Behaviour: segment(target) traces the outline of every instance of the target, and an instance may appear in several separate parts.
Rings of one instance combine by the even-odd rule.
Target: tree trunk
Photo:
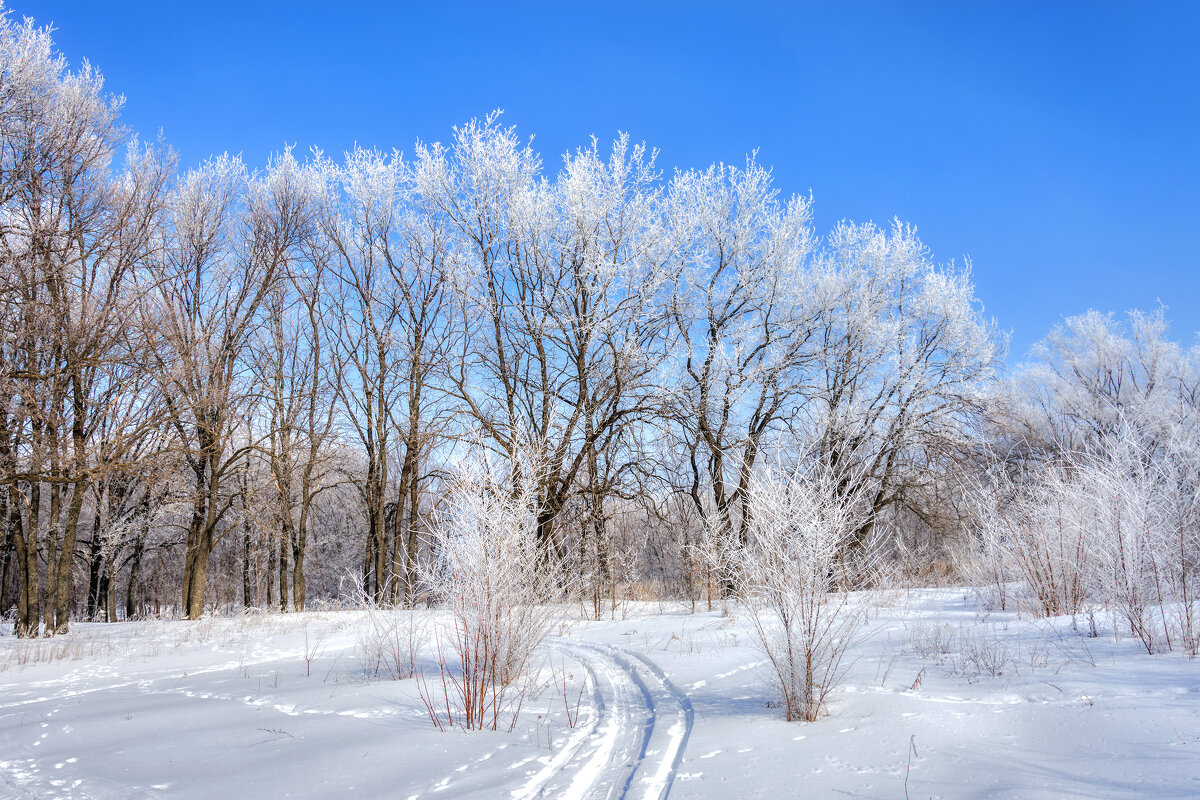
[[[252,605],[251,566],[251,537],[248,519],[244,518],[242,544],[242,599],[243,607],[249,609]]]
[[[66,633],[68,629],[70,578],[70,570],[78,533],[78,524],[89,479],[85,476],[75,483],[72,496],[69,503],[64,528],[63,539],[59,552],[59,560],[56,565],[55,592],[55,634]]]
[[[373,573],[372,566],[374,559],[373,555],[376,538],[373,530],[369,530],[366,545],[365,559],[362,564],[362,582],[363,592],[366,597],[373,597],[371,582]]]
[[[185,618],[189,620],[196,620],[202,617],[205,610],[204,600],[207,572],[210,550],[202,539],[194,549],[189,548],[189,558],[191,565],[184,588],[184,606]]]
[[[206,476],[208,459],[202,456],[200,460],[192,465],[195,476],[195,496],[193,500],[193,511],[187,534],[185,559],[182,584],[182,603],[181,611],[185,619],[193,620],[202,617],[204,609],[204,594],[207,562],[209,554],[206,539],[206,520],[209,515],[208,506],[213,500],[208,496]]]
[[[25,515],[17,515],[13,531],[18,567],[18,610],[14,631],[17,636],[23,638],[37,637],[39,631],[40,609],[38,590],[38,531],[40,515],[40,484],[35,482],[30,485]],[[27,499],[13,486],[11,492],[17,502]]]
[[[149,520],[144,523],[145,528],[142,535],[135,544],[130,563],[130,569],[126,591],[126,619],[131,620],[137,617],[136,589],[140,574],[145,538],[148,533]]]
[[[288,565],[289,553],[293,545],[292,538],[292,522],[290,516],[290,509],[286,509],[285,513],[280,516],[278,551],[278,576],[279,598],[279,609],[284,612],[288,611],[288,593],[289,571]]]
[[[46,528],[46,558],[45,579],[42,587],[44,592],[42,599],[43,635],[49,636],[56,632],[55,620],[56,598],[57,593],[59,529],[62,499],[62,485],[56,481],[49,483],[50,501],[49,517]],[[58,476],[58,469],[52,469],[52,476]]]
[[[11,529],[8,524],[7,513],[2,507],[2,502],[0,502],[0,519],[4,519],[4,534],[3,541],[0,545],[0,616],[5,615],[10,607],[16,604],[9,601],[8,590],[11,563],[13,552]]]
[[[243,607],[247,609],[252,606],[251,581],[251,569],[252,529],[248,506],[248,480],[249,462],[247,458],[246,469],[243,471],[241,493],[242,527],[242,599]]]
[[[267,590],[266,607],[271,608],[275,606],[275,586],[277,555],[277,535],[271,534],[268,538],[268,554],[267,571]]]
[[[408,483],[411,479],[409,454],[406,453],[400,476],[400,484],[395,505],[392,528],[393,534],[391,561],[391,584],[389,593],[391,604],[398,605],[401,595],[401,575],[405,576],[406,584],[408,571],[406,561],[407,551],[404,532],[405,522],[405,510],[408,492]],[[407,585],[403,593],[407,599]]]
[[[409,484],[409,521],[406,540],[405,576],[406,596],[405,600],[408,607],[412,607],[415,601],[417,572],[416,562],[418,555],[419,505],[419,483],[417,479],[417,467],[415,462]]]
[[[298,612],[305,610],[306,598],[306,585],[303,567],[306,546],[307,530],[307,509],[302,509],[299,524],[295,532],[295,537],[293,541],[292,589],[293,609]]]
[[[554,525],[558,514],[558,509],[551,509],[544,506],[538,511],[537,518],[536,539],[538,550],[538,556],[547,574],[553,574],[554,569],[562,565],[567,560]]]
[[[109,548],[106,560],[106,567],[103,582],[103,588],[105,615],[105,621],[111,623],[117,621],[117,614],[115,602],[115,589],[116,585],[115,574],[115,557],[114,548]]]
[[[376,540],[374,550],[374,561],[373,566],[375,594],[375,602],[382,605],[386,602],[387,580],[387,528],[383,513],[381,496],[380,500],[377,519],[374,528]]]
[[[93,526],[91,539],[88,545],[88,570],[89,574],[88,589],[86,604],[86,615],[88,620],[95,620],[97,616],[101,599],[101,578],[104,568],[103,548],[101,546],[101,515],[98,505],[93,520]]]
[[[215,510],[213,506],[216,500],[208,458],[196,471],[197,483],[197,495],[194,502],[192,519],[189,528],[184,570],[182,611],[185,619],[194,620],[201,618],[204,613],[207,569],[213,546],[212,528],[215,523]]]

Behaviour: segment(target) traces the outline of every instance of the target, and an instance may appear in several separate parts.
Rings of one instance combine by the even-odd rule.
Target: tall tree
[[[838,478],[838,491],[843,498],[859,498],[867,505],[857,532],[847,540],[845,556],[861,550],[886,509],[907,508],[922,516],[937,484],[953,483],[952,473],[978,445],[973,433],[989,408],[1002,345],[975,297],[969,270],[934,264],[913,229],[897,222],[889,229],[843,223],[835,229],[814,263],[814,293],[821,307],[810,388],[794,426],[824,469]]]
[[[368,527],[363,562],[364,581],[377,602],[387,599],[393,577],[389,575],[387,508],[391,487],[390,458],[394,444],[395,422],[403,391],[397,275],[403,275],[401,233],[406,170],[400,156],[356,149],[341,167],[320,157],[316,169],[320,177],[314,257],[326,266],[331,321],[330,342],[335,365],[338,398],[363,450],[364,471],[356,483],[363,502]]]
[[[655,315],[647,308],[663,283],[652,186],[655,176],[652,156],[621,137],[606,160],[595,145],[564,157],[563,172],[552,182],[540,178],[541,160],[511,129],[500,127],[495,116],[456,129],[452,145],[418,148],[417,191],[452,221],[462,262],[457,308],[462,335],[450,381],[478,440],[507,457],[520,493],[535,500],[541,557],[562,562],[566,556],[565,538],[554,525],[602,442],[615,441],[614,430],[649,410],[647,398],[663,343],[654,333]]]
[[[319,492],[329,487],[332,468],[326,456],[334,422],[335,385],[325,331],[322,264],[299,257],[288,264],[265,301],[266,321],[252,347],[254,368],[267,416],[264,451],[269,470],[275,503],[274,516],[280,608],[287,610],[290,584],[291,607],[302,611],[306,602],[305,561],[313,504]],[[251,524],[243,497],[243,525]],[[303,242],[311,240],[311,232],[305,232]]]
[[[163,345],[156,350],[157,373],[176,439],[192,475],[190,520],[187,527],[181,608],[188,619],[197,619],[203,612],[209,558],[217,541],[219,524],[236,496],[228,490],[229,478],[241,462],[242,449],[250,444],[234,438],[252,393],[248,385],[247,345],[261,321],[261,310],[285,264],[295,251],[306,227],[307,197],[304,173],[289,152],[283,153],[260,175],[250,176],[238,157],[216,157],[182,178],[173,196],[171,233],[161,266],[160,300],[153,312]]]
[[[128,322],[143,293],[138,277],[154,241],[171,158],[160,150],[140,148],[117,123],[120,100],[103,95],[103,78],[86,63],[74,73],[53,49],[48,30],[36,29],[30,20],[15,26],[6,12],[0,20],[0,71],[5,77],[0,95],[0,176],[4,215],[0,231],[0,295],[12,311],[4,335],[4,405],[0,415],[0,474],[8,492],[21,577],[17,632],[25,636],[37,634],[39,610],[46,633],[66,631],[71,569],[81,511],[98,468],[119,459],[125,437],[108,438],[108,451],[98,463],[92,450],[96,427],[137,385],[136,355]],[[111,163],[128,141],[123,169],[116,170]],[[38,551],[43,550],[45,569],[39,590]]]
[[[722,166],[678,174],[671,186],[669,210],[673,231],[681,242],[670,307],[673,324],[683,344],[681,382],[671,414],[682,435],[692,474],[690,496],[721,548],[744,542],[750,514],[747,503],[752,476],[768,438],[783,431],[803,399],[815,326],[820,310],[812,301],[807,259],[813,248],[809,200],[798,196],[779,203],[769,172],[750,159],[744,169]],[[727,591],[733,587],[731,576],[723,576]]]

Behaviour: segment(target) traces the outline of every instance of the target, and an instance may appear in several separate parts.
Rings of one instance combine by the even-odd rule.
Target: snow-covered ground
[[[678,605],[632,604],[616,620],[588,621],[569,614],[543,647],[543,688],[527,696],[514,731],[441,733],[431,724],[415,682],[365,677],[354,634],[366,617],[354,611],[77,626],[69,636],[31,643],[0,636],[0,798],[280,798],[621,797],[638,798],[861,797],[868,798],[1200,797],[1200,661],[1174,654],[1149,656],[1134,640],[1084,636],[1066,620],[1034,620],[1009,613],[981,613],[965,590],[941,589],[864,595],[873,610],[852,668],[824,718],[814,723],[785,723],[765,680],[768,675],[736,610],[692,613]],[[427,676],[433,665],[430,647],[420,658]]]

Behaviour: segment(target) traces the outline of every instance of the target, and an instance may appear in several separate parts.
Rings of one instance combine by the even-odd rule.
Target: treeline
[[[529,143],[493,116],[455,128],[448,144],[417,144],[411,156],[358,149],[339,158],[282,151],[258,170],[227,154],[183,170],[168,146],[131,137],[94,69],[70,70],[45,29],[4,16],[0,34],[0,600],[22,636],[66,631],[68,620],[174,612],[193,619],[218,604],[302,609],[313,597],[336,598],[349,575],[379,604],[429,599],[422,569],[454,486],[480,462],[504,467],[498,490],[527,504],[542,566],[561,577],[560,589],[594,604],[646,588],[694,597],[734,588],[714,551],[746,542],[756,474],[818,464],[835,499],[858,510],[836,560],[847,581],[875,581],[890,570],[920,570],[982,548],[980,488],[1025,480],[1112,432],[1139,429],[1143,404],[1171,408],[1174,437],[1195,425],[1197,358],[1169,342],[1161,314],[1133,316],[1133,332],[1097,314],[1070,320],[1047,341],[1037,366],[1006,379],[1001,372],[1004,343],[975,297],[967,269],[933,262],[911,227],[844,223],[820,238],[812,228],[810,198],[781,198],[758,163],[662,173],[652,151],[621,136],[603,151],[594,139],[549,172]]]

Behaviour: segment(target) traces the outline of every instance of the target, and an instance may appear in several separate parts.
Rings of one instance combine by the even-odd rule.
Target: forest
[[[256,608],[296,611],[350,604],[397,607],[463,602],[467,585],[508,586],[510,611],[532,599],[573,601],[597,618],[625,600],[671,598],[709,607],[737,596],[776,619],[809,621],[853,588],[961,584],[977,587],[993,604],[1055,617],[1102,605],[1150,652],[1200,649],[1200,353],[1171,338],[1166,308],[1068,316],[1019,364],[973,288],[970,264],[936,261],[909,223],[845,223],[815,231],[810,196],[784,194],[752,153],[743,164],[679,170],[658,163],[656,150],[620,134],[609,144],[594,138],[548,162],[497,111],[450,129],[446,142],[417,142],[410,151],[295,152],[285,147],[263,165],[225,154],[182,166],[167,141],[142,141],[121,123],[122,98],[108,94],[96,67],[71,68],[43,26],[5,14],[0,30],[0,606],[19,638],[62,635],[72,622],[206,616]],[[796,713],[816,713],[805,696]]]

